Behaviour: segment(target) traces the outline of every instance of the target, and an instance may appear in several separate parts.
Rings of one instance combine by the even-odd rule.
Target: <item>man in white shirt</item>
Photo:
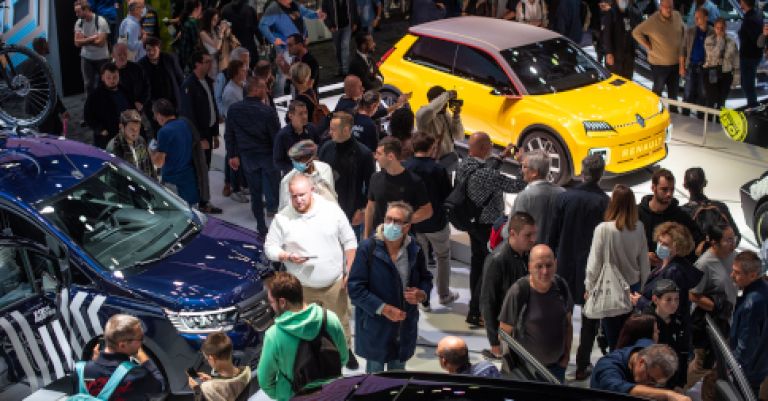
[[[109,52],[107,44],[107,37],[110,32],[108,21],[102,16],[96,15],[92,10],[87,0],[78,0],[74,5],[74,9],[75,13],[78,18],[74,28],[74,40],[75,46],[81,48],[80,54],[81,58],[81,71],[83,76],[84,86],[86,94],[90,94],[95,88],[99,80],[98,76],[101,65],[109,60]]]
[[[289,181],[290,206],[283,208],[274,218],[267,234],[264,247],[267,256],[270,260],[282,262],[288,272],[296,276],[302,284],[304,299],[307,303],[317,302],[334,312],[342,323],[348,345],[350,340],[350,335],[348,307],[349,301],[346,289],[348,273],[353,261],[357,247],[356,237],[344,213],[339,205],[314,194],[312,179],[304,174],[297,174]],[[351,369],[357,369],[358,363],[351,351],[347,367]]]

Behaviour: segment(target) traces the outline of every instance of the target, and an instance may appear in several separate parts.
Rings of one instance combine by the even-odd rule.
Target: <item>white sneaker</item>
[[[459,296],[458,292],[452,291],[447,295],[442,297],[440,297],[439,302],[441,305],[448,305],[452,303],[457,300]]]
[[[248,197],[246,196],[240,192],[232,192],[230,195],[230,199],[240,203],[248,203],[249,201]]]

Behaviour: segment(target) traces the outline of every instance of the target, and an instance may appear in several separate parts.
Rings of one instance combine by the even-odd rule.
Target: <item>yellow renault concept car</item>
[[[525,150],[544,149],[551,157],[550,181],[562,184],[581,172],[581,159],[597,152],[605,157],[607,173],[622,174],[651,165],[665,158],[671,133],[670,117],[659,97],[640,85],[609,72],[571,41],[552,31],[519,23],[485,17],[461,17],[435,21],[415,26],[381,59],[380,69],[386,83],[404,92],[413,92],[410,105],[416,110],[427,103],[426,93],[432,86],[439,85],[448,90],[455,89],[463,103],[461,117],[467,134],[478,131],[488,132],[495,144],[503,146],[511,142]]]

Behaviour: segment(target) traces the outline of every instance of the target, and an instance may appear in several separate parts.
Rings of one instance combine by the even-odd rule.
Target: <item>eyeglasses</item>
[[[143,337],[144,339],[143,335],[142,337],[130,339],[127,339],[124,341],[129,342],[135,342],[133,341],[143,342]]]
[[[389,217],[385,217],[384,222],[387,223],[393,223],[401,225],[409,224],[407,223],[409,222],[402,220]]]

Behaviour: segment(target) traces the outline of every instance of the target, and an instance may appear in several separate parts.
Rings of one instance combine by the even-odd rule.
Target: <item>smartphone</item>
[[[319,256],[313,255],[309,255],[311,256],[302,256],[303,258],[310,259],[314,259],[318,257]]]
[[[198,379],[198,375],[197,371],[192,367],[188,367],[190,368],[187,368],[186,372],[189,377],[194,379]]]

